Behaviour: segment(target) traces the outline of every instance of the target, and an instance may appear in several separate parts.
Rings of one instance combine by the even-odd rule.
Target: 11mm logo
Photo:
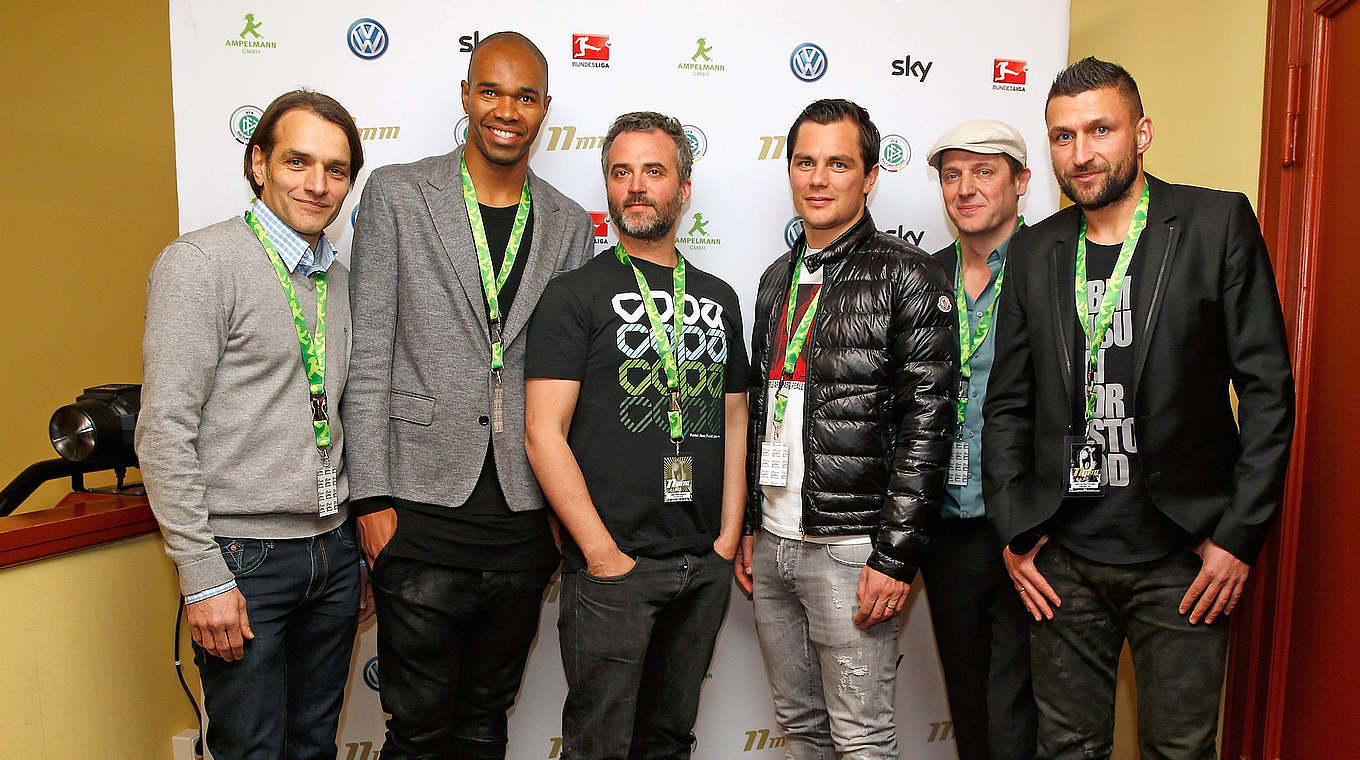
[[[746,741],[742,752],[760,751],[785,747],[786,741],[784,737],[776,735],[772,736],[769,728],[750,731],[745,731]]]

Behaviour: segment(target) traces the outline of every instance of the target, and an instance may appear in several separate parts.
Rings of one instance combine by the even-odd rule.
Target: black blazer
[[[1242,194],[1169,184],[1148,176],[1151,187],[1149,219],[1131,261],[1134,330],[1134,376],[1131,390],[1137,442],[1147,491],[1156,507],[1199,540],[1209,537],[1243,561],[1254,562],[1281,500],[1294,422],[1294,389],[1281,308],[1265,244],[1248,200]],[[1084,370],[1084,339],[1074,303],[1075,248],[1081,213],[1075,205],[1017,233],[1010,244],[1006,281],[997,309],[995,358],[984,407],[983,484],[989,519],[1004,543],[1041,525],[1057,511],[1064,497],[1067,461],[1063,437],[1083,427],[1081,374]],[[1235,425],[1229,392],[1230,381],[1239,398],[1238,421]]]

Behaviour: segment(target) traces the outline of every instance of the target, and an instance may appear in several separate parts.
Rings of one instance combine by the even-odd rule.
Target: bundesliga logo
[[[609,35],[578,34],[572,34],[572,65],[579,67],[597,67],[604,68],[609,67],[610,47]]]
[[[1024,91],[1027,78],[1027,61],[1008,59],[994,59],[993,68],[993,90]]]
[[[593,224],[594,231],[594,235],[597,239],[597,242],[602,242],[598,239],[607,238],[608,234],[608,216],[607,212],[588,212]]]

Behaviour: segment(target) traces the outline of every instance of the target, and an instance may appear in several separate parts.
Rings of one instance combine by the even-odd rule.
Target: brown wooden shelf
[[[81,492],[69,494],[53,508],[0,518],[0,568],[101,544],[127,537],[154,532],[158,529],[146,496]]]

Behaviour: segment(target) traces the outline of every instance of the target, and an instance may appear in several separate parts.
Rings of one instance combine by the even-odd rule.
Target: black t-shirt
[[[496,472],[493,449],[489,446],[477,484],[465,503],[456,509],[393,498],[392,505],[397,509],[398,531],[383,553],[466,569],[508,571],[548,567],[556,564],[559,556],[554,545],[544,509],[518,513],[509,509]],[[513,206],[498,208],[479,204],[495,271],[499,272],[517,209]],[[503,324],[512,307],[531,247],[534,216],[531,210],[513,267],[498,295]]]
[[[530,323],[525,377],[577,380],[581,385],[568,437],[596,510],[624,554],[658,557],[683,552],[706,553],[719,532],[724,460],[725,394],[746,391],[749,369],[737,296],[729,285],[687,263],[685,325],[679,358],[681,404],[685,437],[682,450],[694,457],[694,501],[668,504],[663,501],[663,458],[676,454],[668,434],[666,378],[634,274],[609,249],[579,269],[551,281]],[[672,269],[638,259],[632,259],[645,276],[662,319],[671,334]],[[567,568],[578,569],[585,564],[579,549],[564,530],[563,553]]]
[[[1098,357],[1095,377],[1097,401],[1091,435],[1104,446],[1102,479],[1105,489],[1102,498],[1066,498],[1059,511],[1044,528],[1061,546],[1088,560],[1110,564],[1130,564],[1158,559],[1190,543],[1190,535],[1154,506],[1147,490],[1137,449],[1134,401],[1132,394],[1135,349],[1132,305],[1137,284],[1130,272],[1126,279]],[[1121,246],[1095,244],[1087,241],[1088,304],[1084,319],[1089,324],[1098,313]],[[1079,333],[1080,355],[1085,362],[1089,356],[1087,338]]]

